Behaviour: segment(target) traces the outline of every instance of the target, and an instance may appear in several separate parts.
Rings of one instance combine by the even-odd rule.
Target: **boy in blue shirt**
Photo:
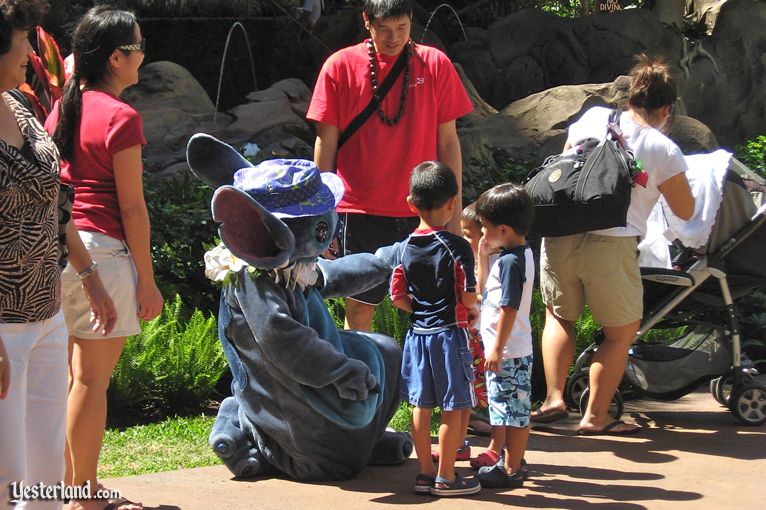
[[[476,206],[482,225],[484,249],[480,246],[479,279],[488,266],[486,249],[500,248],[500,255],[489,270],[483,294],[481,318],[481,336],[485,344],[485,362],[491,426],[505,428],[505,454],[503,463],[480,468],[478,477],[482,487],[501,488],[521,487],[527,474],[524,458],[529,435],[529,422],[531,403],[532,336],[529,318],[534,280],[534,259],[526,238],[534,218],[534,206],[531,198],[523,188],[510,184],[503,184],[491,188],[479,197]]]
[[[420,467],[414,488],[416,493],[429,493],[436,496],[458,496],[478,493],[481,487],[477,479],[463,479],[454,469],[456,453],[463,440],[471,409],[477,402],[473,386],[472,360],[468,339],[469,316],[475,316],[476,295],[475,291],[474,258],[470,245],[461,237],[446,231],[444,227],[453,215],[458,189],[453,171],[443,163],[428,161],[417,166],[411,174],[408,201],[409,208],[420,216],[420,226],[406,239],[394,246],[394,271],[391,278],[390,293],[394,305],[412,313],[412,325],[405,338],[402,366],[402,397],[415,406],[412,423],[413,440]],[[437,470],[431,456],[430,422],[432,411],[438,405],[442,411],[439,433],[439,461]]]

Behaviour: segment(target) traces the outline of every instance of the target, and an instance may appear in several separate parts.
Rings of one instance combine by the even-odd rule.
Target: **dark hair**
[[[670,66],[660,57],[652,59],[645,54],[636,55],[636,64],[630,71],[630,83],[628,104],[632,107],[651,111],[675,103],[677,99],[677,91],[674,79],[671,74]]]
[[[15,31],[27,31],[40,24],[44,16],[49,10],[48,2],[44,0],[0,0],[0,55],[6,54],[10,49],[13,33]]]
[[[494,225],[506,225],[512,228],[518,235],[525,236],[529,233],[534,219],[534,205],[530,196],[524,188],[510,183],[498,185],[484,192],[476,202],[476,210],[481,217]]]
[[[412,17],[413,13],[413,5],[411,0],[363,0],[362,11],[366,15],[368,20],[371,21],[377,18],[399,18],[403,16]]]
[[[461,221],[471,222],[477,224],[480,228],[481,224],[479,215],[476,209],[476,201],[464,207],[461,213]]]
[[[104,5],[90,9],[79,22],[73,34],[72,45],[75,66],[71,77],[64,88],[59,110],[59,118],[53,138],[63,159],[70,159],[74,152],[74,135],[79,125],[82,106],[82,93],[80,89],[80,79],[91,85],[100,81],[105,75],[110,56],[119,46],[133,44],[134,28],[137,22],[134,14],[114,7]]]
[[[436,209],[442,206],[451,198],[458,194],[458,186],[453,171],[444,163],[433,161],[426,161],[415,167],[411,174],[409,184],[409,193],[412,201],[417,209],[427,211]]]

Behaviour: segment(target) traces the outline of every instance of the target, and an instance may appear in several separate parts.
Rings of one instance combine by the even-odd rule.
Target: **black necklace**
[[[405,46],[406,56],[405,67],[403,71],[403,84],[400,99],[399,108],[397,114],[393,119],[386,116],[381,107],[381,99],[378,95],[377,64],[376,52],[371,39],[366,40],[369,56],[370,77],[372,86],[373,94],[377,102],[377,108],[376,112],[379,118],[385,123],[389,125],[396,125],[402,118],[405,110],[410,78],[409,67],[409,63],[411,56],[411,45],[409,41]]]

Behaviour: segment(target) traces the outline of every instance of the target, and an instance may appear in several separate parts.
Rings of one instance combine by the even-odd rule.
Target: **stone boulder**
[[[236,147],[241,147],[248,143],[256,143],[270,157],[296,157],[311,158],[315,134],[304,118],[312,92],[298,79],[281,80],[268,89],[252,92],[247,95],[248,102],[225,112],[215,115],[213,103],[197,81],[182,67],[171,62],[156,62],[141,68],[139,84],[127,90],[123,96],[142,115],[147,143],[143,153],[148,178],[177,176],[188,171],[185,153],[186,145],[193,133],[204,132],[212,134]]]
[[[659,17],[662,12],[645,9],[628,9],[616,12],[566,19],[535,9],[522,10],[495,22],[485,31],[471,29],[471,41],[454,43],[450,48],[451,57],[462,66],[481,97],[494,107],[500,109],[529,95],[559,86],[612,82],[616,77],[629,73],[635,55],[642,52],[664,56],[673,69],[688,115],[701,121],[710,128],[721,143],[730,148],[766,132],[766,30],[766,2],[754,0],[695,0],[695,13],[718,13],[712,36],[689,40],[676,26],[663,23]]]
[[[141,68],[139,83],[125,91],[122,97],[141,114],[144,122],[144,132],[148,143],[143,152],[145,168],[149,174],[165,171],[180,161],[185,161],[184,150],[190,134],[202,130],[211,129],[214,109],[213,104],[203,88],[186,69],[172,62],[161,61],[149,64]]]

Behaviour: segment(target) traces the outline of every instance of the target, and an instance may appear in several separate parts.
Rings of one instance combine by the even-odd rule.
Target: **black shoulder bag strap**
[[[339,138],[337,146],[338,151],[343,145],[367,120],[383,100],[403,70],[407,60],[407,49],[405,48],[401,53],[391,70],[379,88],[377,96],[380,100],[377,100],[375,94],[365,108],[351,121]]]

